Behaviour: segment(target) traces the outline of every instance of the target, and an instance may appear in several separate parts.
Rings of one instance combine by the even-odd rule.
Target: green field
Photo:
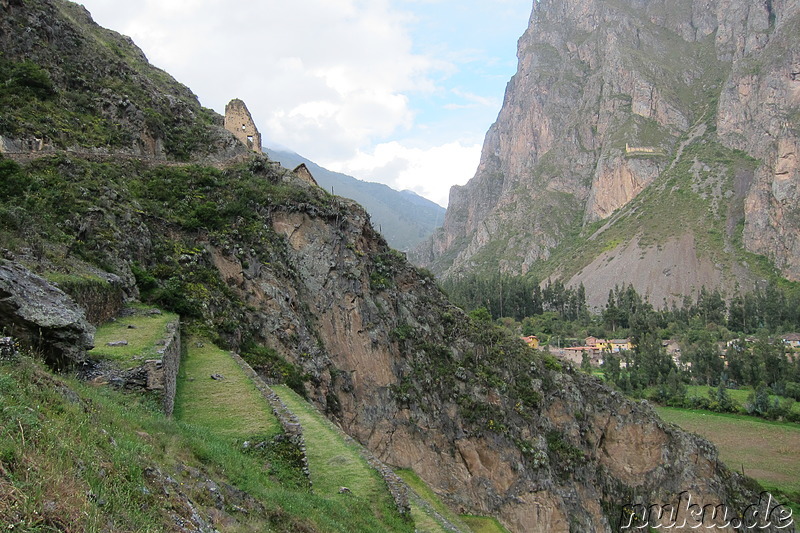
[[[748,400],[748,396],[753,393],[753,390],[749,388],[742,388],[740,389],[727,389],[729,396],[743,408]],[[687,397],[697,397],[708,398],[709,390],[713,390],[716,391],[716,387],[712,387],[704,385],[687,386]],[[800,402],[795,402],[792,407],[792,411],[795,412],[800,413]],[[770,395],[770,401],[774,401],[775,399],[784,400],[784,397],[772,395]]]
[[[790,494],[796,502],[800,497],[800,424],[770,422],[754,417],[661,407],[656,410],[664,420],[673,423],[686,430],[701,435],[715,444],[720,452],[720,457],[730,469],[741,472],[757,480],[767,489],[776,489],[786,494]]]

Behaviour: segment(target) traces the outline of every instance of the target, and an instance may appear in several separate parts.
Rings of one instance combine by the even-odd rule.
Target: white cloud
[[[413,148],[394,141],[377,145],[371,152],[359,152],[357,156],[347,161],[329,162],[324,165],[332,170],[352,175],[360,179],[385,183],[399,190],[409,189],[443,206],[447,206],[450,186],[457,184],[464,184],[473,176],[480,159],[481,147],[478,143],[471,145],[455,142],[428,148]]]
[[[266,141],[274,140],[312,158],[347,158],[376,141],[412,127],[413,117],[407,92],[431,92],[436,89],[430,75],[448,65],[412,51],[412,43],[406,27],[411,19],[408,14],[393,9],[387,0],[270,0],[237,4],[222,0],[141,0],[134,10],[116,0],[82,0],[99,22],[131,36],[145,51],[151,61],[191,87],[205,105],[222,112],[227,101],[235,97],[245,100]]]

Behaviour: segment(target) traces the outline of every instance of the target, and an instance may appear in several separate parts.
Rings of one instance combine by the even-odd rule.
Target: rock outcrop
[[[66,368],[86,360],[86,351],[93,347],[94,328],[87,322],[84,312],[67,295],[43,278],[34,274],[22,265],[4,260],[0,260],[0,329],[19,340],[30,349],[41,352],[52,365],[61,368]]]
[[[700,259],[724,264],[726,284],[746,280],[747,268],[737,268],[734,248],[768,256],[788,279],[800,279],[797,202],[798,186],[797,151],[800,102],[800,7],[795,1],[693,1],[680,6],[668,1],[535,1],[529,28],[518,43],[519,72],[509,82],[502,111],[487,134],[480,163],[475,176],[466,186],[453,188],[443,229],[411,256],[414,261],[446,277],[477,270],[523,274],[533,269],[544,277],[558,272],[569,280],[577,271],[562,260],[541,266],[560,247],[595,240],[582,251],[559,253],[585,267],[615,240],[634,244],[641,235],[661,245],[669,239],[698,238],[695,229],[675,222],[675,213],[663,208],[665,198],[678,194],[686,195],[678,203],[701,198],[710,212],[713,201],[741,203],[737,209],[719,215],[711,224],[728,238]],[[693,164],[719,172],[721,185],[706,194],[698,187],[679,180]],[[652,219],[604,238],[622,217],[611,217],[615,213]],[[641,292],[665,289],[637,286]],[[660,190],[642,198],[642,192],[655,188]],[[700,233],[709,229],[705,220]]]

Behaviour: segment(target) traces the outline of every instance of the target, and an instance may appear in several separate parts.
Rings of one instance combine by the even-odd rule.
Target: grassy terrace
[[[267,401],[228,353],[203,340],[191,338],[186,341],[187,354],[182,362],[176,399],[175,416],[180,421],[211,430],[218,435],[244,440],[257,436],[270,437],[281,432],[281,428]],[[218,380],[212,379],[212,375],[223,376]]]
[[[95,336],[95,348],[89,352],[91,357],[110,360],[122,366],[131,366],[149,359],[160,359],[158,342],[165,338],[168,324],[178,319],[177,315],[170,313],[162,312],[145,307],[135,307],[128,310],[133,314],[102,325],[97,330]],[[108,346],[107,344],[126,340],[127,345],[119,346]]]
[[[699,434],[714,443],[719,450],[721,459],[733,470],[742,472],[760,482],[766,489],[777,490],[790,497],[792,506],[797,509],[800,505],[800,425],[795,424],[770,422],[758,418],[740,415],[721,414],[703,411],[658,407],[657,411],[664,420],[674,423],[685,430]]]
[[[272,468],[264,468],[263,463],[243,476],[246,482],[260,479],[261,487],[248,487],[253,493],[266,492],[267,500],[290,516],[309,521],[322,531],[413,531],[413,524],[403,519],[396,511],[382,480],[341,438],[320,415],[289,389],[277,386],[277,391],[303,424],[313,481],[313,494],[298,485],[296,476],[278,463],[283,459],[273,454],[265,459]],[[190,432],[205,435],[216,440],[196,448],[195,452],[211,460],[218,455],[241,454],[241,441],[256,437],[260,440],[281,433],[281,428],[268,403],[228,353],[200,339],[193,338],[185,341],[186,355],[182,361],[176,401],[175,418]],[[338,494],[339,486],[348,486],[353,494]],[[212,379],[211,374],[224,376],[221,380]],[[219,442],[228,442],[227,448]]]
[[[357,446],[348,444],[333,424],[292,390],[285,386],[272,386],[274,390],[288,407],[299,419],[304,431],[314,493],[324,496],[338,495],[339,489],[344,486],[351,490],[351,494],[340,496],[363,498],[374,501],[379,499],[393,505],[383,479],[379,475],[361,456]]]
[[[333,502],[344,502],[361,513],[369,515],[400,528],[415,529],[414,524],[400,516],[383,479],[363,458],[357,445],[349,443],[345,440],[340,430],[297,394],[286,386],[271,386],[290,410],[299,420],[303,429],[314,494]],[[338,493],[341,487],[347,487],[352,492],[342,494]]]
[[[430,488],[412,469],[400,469],[395,472],[406,482],[411,489],[433,509],[455,526],[461,529],[475,533],[509,533],[496,519],[489,517],[466,515],[459,516],[449,509]],[[419,531],[429,531],[434,532],[443,531],[441,526],[422,506],[412,506],[412,511]],[[425,529],[421,524],[428,525],[430,529]],[[416,518],[419,514],[420,519]]]
[[[474,533],[509,533],[507,529],[500,524],[497,519],[490,517],[462,515],[462,519]]]

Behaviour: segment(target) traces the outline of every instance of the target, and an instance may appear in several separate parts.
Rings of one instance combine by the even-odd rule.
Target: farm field
[[[715,444],[720,452],[720,457],[730,469],[741,472],[755,479],[766,489],[777,490],[791,497],[793,506],[796,510],[800,503],[800,425],[796,424],[772,422],[749,416],[714,413],[705,411],[657,407],[658,413],[664,420],[675,424],[685,430],[701,435]]]

